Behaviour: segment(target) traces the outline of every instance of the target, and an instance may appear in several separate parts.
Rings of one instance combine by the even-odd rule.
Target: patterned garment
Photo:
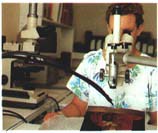
[[[151,111],[156,111],[157,109],[157,77],[157,68],[153,67],[146,66],[140,65],[136,65],[132,68],[129,68],[130,78],[130,82],[126,84],[124,80],[122,80],[122,83],[115,88],[117,89],[112,89],[109,87],[108,80],[108,68],[106,64],[107,64],[102,55],[102,49],[101,49],[97,51],[92,51],[88,53],[85,55],[83,60],[79,66],[76,70],[76,72],[77,72],[92,80],[100,86],[110,97],[111,98],[114,105],[113,106],[106,100],[102,94],[101,94],[89,84],[88,84],[84,81],[76,76],[72,76],[69,81],[68,80],[67,86],[71,91],[81,99],[85,101],[87,101],[90,106],[102,106],[118,108],[123,108],[139,110],[144,111],[147,109]],[[104,69],[104,74],[102,78],[100,76],[100,71]]]

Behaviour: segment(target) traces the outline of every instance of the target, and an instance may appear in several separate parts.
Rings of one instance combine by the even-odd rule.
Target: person
[[[105,76],[103,80],[100,80],[99,75],[100,70],[103,69],[105,70],[105,73],[108,73],[105,67],[106,65],[106,49],[98,49],[100,50],[88,52],[84,57],[84,58],[76,70],[80,74],[85,76],[92,80],[100,86],[112,99],[114,105],[112,105],[97,91],[90,85],[81,79],[73,75],[70,79],[67,84],[67,88],[69,88],[75,95],[73,99],[70,104],[63,108],[62,111],[56,113],[52,112],[47,114],[44,118],[45,121],[57,114],[63,114],[68,117],[76,116],[77,117],[84,116],[89,106],[101,106],[119,108],[131,109],[143,111],[150,110],[150,123],[157,125],[157,106],[156,108],[157,100],[157,92],[156,71],[157,71],[155,67],[144,66],[137,64],[128,64],[127,67],[130,73],[130,83],[123,82],[123,85],[119,86],[115,89],[110,89],[108,82],[108,77]],[[108,8],[106,12],[106,16],[107,28],[109,33],[113,33],[114,16],[112,14],[113,9],[117,4],[121,10],[120,29],[121,37],[125,33],[129,34],[133,37],[134,41],[132,47],[131,53],[136,56],[144,56],[141,52],[137,50],[135,45],[137,37],[141,34],[144,28],[144,21],[143,16],[144,12],[141,4],[137,3],[138,4],[132,3],[112,3]],[[149,88],[149,76],[152,80],[152,88]]]

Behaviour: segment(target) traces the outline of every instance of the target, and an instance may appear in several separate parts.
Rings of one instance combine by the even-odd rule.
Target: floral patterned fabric
[[[157,107],[157,76],[156,78],[157,72],[157,68],[153,67],[146,66],[140,65],[136,65],[132,68],[129,69],[130,77],[130,82],[126,84],[124,80],[123,80],[121,85],[118,85],[116,89],[112,89],[109,87],[108,80],[108,68],[104,59],[102,55],[102,49],[101,49],[97,51],[92,51],[86,54],[83,59],[76,71],[77,72],[92,80],[100,86],[109,96],[111,98],[114,105],[112,106],[105,98],[102,94],[101,94],[89,84],[86,83],[86,82],[79,78],[73,75],[70,79],[67,84],[67,87],[76,95],[81,99],[85,101],[87,101],[90,106],[102,106],[118,108],[125,108],[139,110],[145,111],[147,109],[151,111],[156,111]],[[106,71],[105,72],[102,79],[100,76],[100,71],[102,70]]]

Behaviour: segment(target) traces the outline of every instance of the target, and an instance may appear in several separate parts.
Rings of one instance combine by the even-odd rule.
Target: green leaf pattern
[[[116,95],[116,93],[111,93],[111,89],[109,87],[107,83],[108,82],[108,78],[109,77],[105,76],[103,81],[100,81],[99,76],[99,72],[101,67],[99,63],[102,57],[102,50],[97,50],[99,51],[93,52],[95,51],[88,53],[88,55],[82,62],[79,68],[77,68],[77,72],[78,72],[82,75],[89,78],[95,82],[105,90],[105,92],[109,91],[111,95],[114,95],[114,100],[113,98],[114,106],[114,107],[119,108],[130,108],[131,105],[125,101],[126,93],[126,91],[122,91],[119,95]],[[90,91],[88,90],[92,89],[92,86],[88,84],[79,78],[75,76],[72,76],[67,85],[67,87],[75,93],[80,99],[88,101],[90,93]],[[130,71],[131,79],[136,81],[138,77],[138,75],[141,75],[143,71],[143,66],[137,65],[134,66]],[[96,105],[100,102],[99,99],[94,97],[99,97],[101,95],[94,94],[93,99],[91,99],[93,104]],[[155,104],[152,100],[148,100],[147,105],[145,106],[150,106],[150,108],[154,105],[155,107]],[[154,91],[149,95],[153,98],[157,98],[157,91]],[[147,86],[142,92],[147,99],[148,95]],[[120,88],[126,90],[128,86],[132,86],[134,84],[133,82],[130,84],[126,84],[127,86],[125,87]],[[133,103],[131,104],[135,104],[137,103]],[[96,100],[97,99],[98,99],[98,101]],[[156,102],[158,101],[153,101]],[[103,67],[105,67],[104,65]],[[137,87],[136,85],[135,87]],[[139,104],[139,101],[138,102]]]
[[[133,67],[132,70],[130,72],[131,74],[132,79],[133,78],[137,77],[140,72],[140,69],[138,65],[135,65],[134,69]]]

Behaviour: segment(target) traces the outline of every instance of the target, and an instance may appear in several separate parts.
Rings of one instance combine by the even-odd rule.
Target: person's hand
[[[54,116],[64,114],[60,111],[56,112],[51,112],[47,113],[44,117],[44,122],[51,118],[56,117]]]

